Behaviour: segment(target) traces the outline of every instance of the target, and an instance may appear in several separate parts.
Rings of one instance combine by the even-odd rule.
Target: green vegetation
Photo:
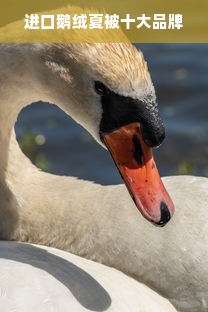
[[[41,151],[41,145],[42,147],[45,143],[45,137],[41,134],[36,135],[31,131],[29,129],[25,129],[23,135],[20,137],[18,141],[22,150],[27,157],[39,168],[45,171],[49,172],[51,169],[51,165],[48,161],[45,156]]]
[[[180,163],[177,170],[177,174],[184,175],[194,175],[196,172],[196,167],[194,163],[195,162],[188,160],[190,161],[184,161]]]
[[[188,160],[180,163],[177,169],[177,170],[176,174],[183,175],[197,175],[198,170],[199,172],[197,164],[192,160]],[[206,168],[205,168],[203,173],[202,174],[203,176],[207,176],[208,178],[208,167]]]

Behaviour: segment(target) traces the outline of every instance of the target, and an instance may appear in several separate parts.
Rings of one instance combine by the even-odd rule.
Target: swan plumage
[[[74,311],[72,312],[94,311],[125,312],[129,311],[134,312],[177,312],[167,299],[162,297],[144,285],[116,270],[94,262],[78,257],[74,255],[54,248],[13,242],[0,242],[0,310],[4,312],[12,312],[10,311],[22,312],[35,311],[46,312],[50,311],[59,312]]]

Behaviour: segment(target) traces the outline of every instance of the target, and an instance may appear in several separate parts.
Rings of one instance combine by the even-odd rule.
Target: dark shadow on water
[[[35,246],[13,242],[0,242],[0,258],[8,259],[27,264],[47,272],[67,287],[81,305],[87,309],[94,311],[106,311],[111,304],[111,299],[109,295],[106,291],[95,279],[82,269],[70,262],[45,250],[42,249]]]

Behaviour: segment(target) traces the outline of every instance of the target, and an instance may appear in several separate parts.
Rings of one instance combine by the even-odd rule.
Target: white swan
[[[56,249],[47,247],[10,242],[0,242],[0,311],[5,312],[32,312],[36,311],[43,312],[50,312],[48,311],[61,312],[107,311],[115,312],[176,312],[172,305],[166,300],[144,285],[116,270],[105,266]]]
[[[158,229],[144,221],[137,211],[124,186],[102,186],[68,177],[55,176],[38,171],[21,152],[12,131],[17,116],[22,107],[29,103],[41,100],[59,105],[62,109],[80,123],[100,142],[99,132],[101,120],[105,119],[106,131],[111,124],[107,123],[111,118],[111,109],[114,110],[113,116],[118,116],[121,104],[128,114],[130,101],[146,101],[146,106],[139,102],[136,107],[140,109],[140,105],[150,113],[144,115],[141,110],[141,123],[144,127],[143,134],[150,143],[154,141],[157,122],[154,107],[150,102],[155,100],[154,91],[149,74],[141,53],[129,44],[92,44],[38,45],[2,45],[0,64],[1,75],[0,92],[1,96],[0,103],[0,182],[1,188],[0,237],[4,239],[27,241],[57,247],[114,267],[134,277],[169,298],[174,305],[182,311],[195,312],[208,311],[208,269],[207,265],[208,251],[207,244],[208,240],[206,215],[208,206],[208,182],[207,178],[185,177],[174,177],[163,179],[176,207],[176,213],[172,221],[163,229]],[[100,93],[113,92],[114,96],[111,105],[103,110]],[[95,85],[95,81],[102,81],[108,88],[100,84]],[[119,100],[116,104],[115,98]]]

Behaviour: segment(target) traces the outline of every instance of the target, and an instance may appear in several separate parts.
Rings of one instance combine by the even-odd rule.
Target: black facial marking
[[[136,135],[134,135],[132,140],[134,145],[135,150],[134,151],[134,156],[139,166],[143,165],[142,164],[142,158],[143,154],[141,146],[139,140]]]
[[[162,227],[163,226],[167,223],[168,223],[171,218],[171,216],[167,205],[163,202],[161,202],[160,207],[161,214],[161,218],[159,222],[155,222],[154,224]]]
[[[139,122],[141,126],[142,136],[147,145],[151,147],[157,146],[161,144],[165,136],[164,126],[159,116],[157,104],[150,101],[147,103],[127,97],[122,96],[117,94],[113,92],[108,89],[108,94],[101,96],[102,107],[103,111],[102,117],[100,125],[100,135],[102,140],[102,134],[109,133],[125,125],[135,122]]]

